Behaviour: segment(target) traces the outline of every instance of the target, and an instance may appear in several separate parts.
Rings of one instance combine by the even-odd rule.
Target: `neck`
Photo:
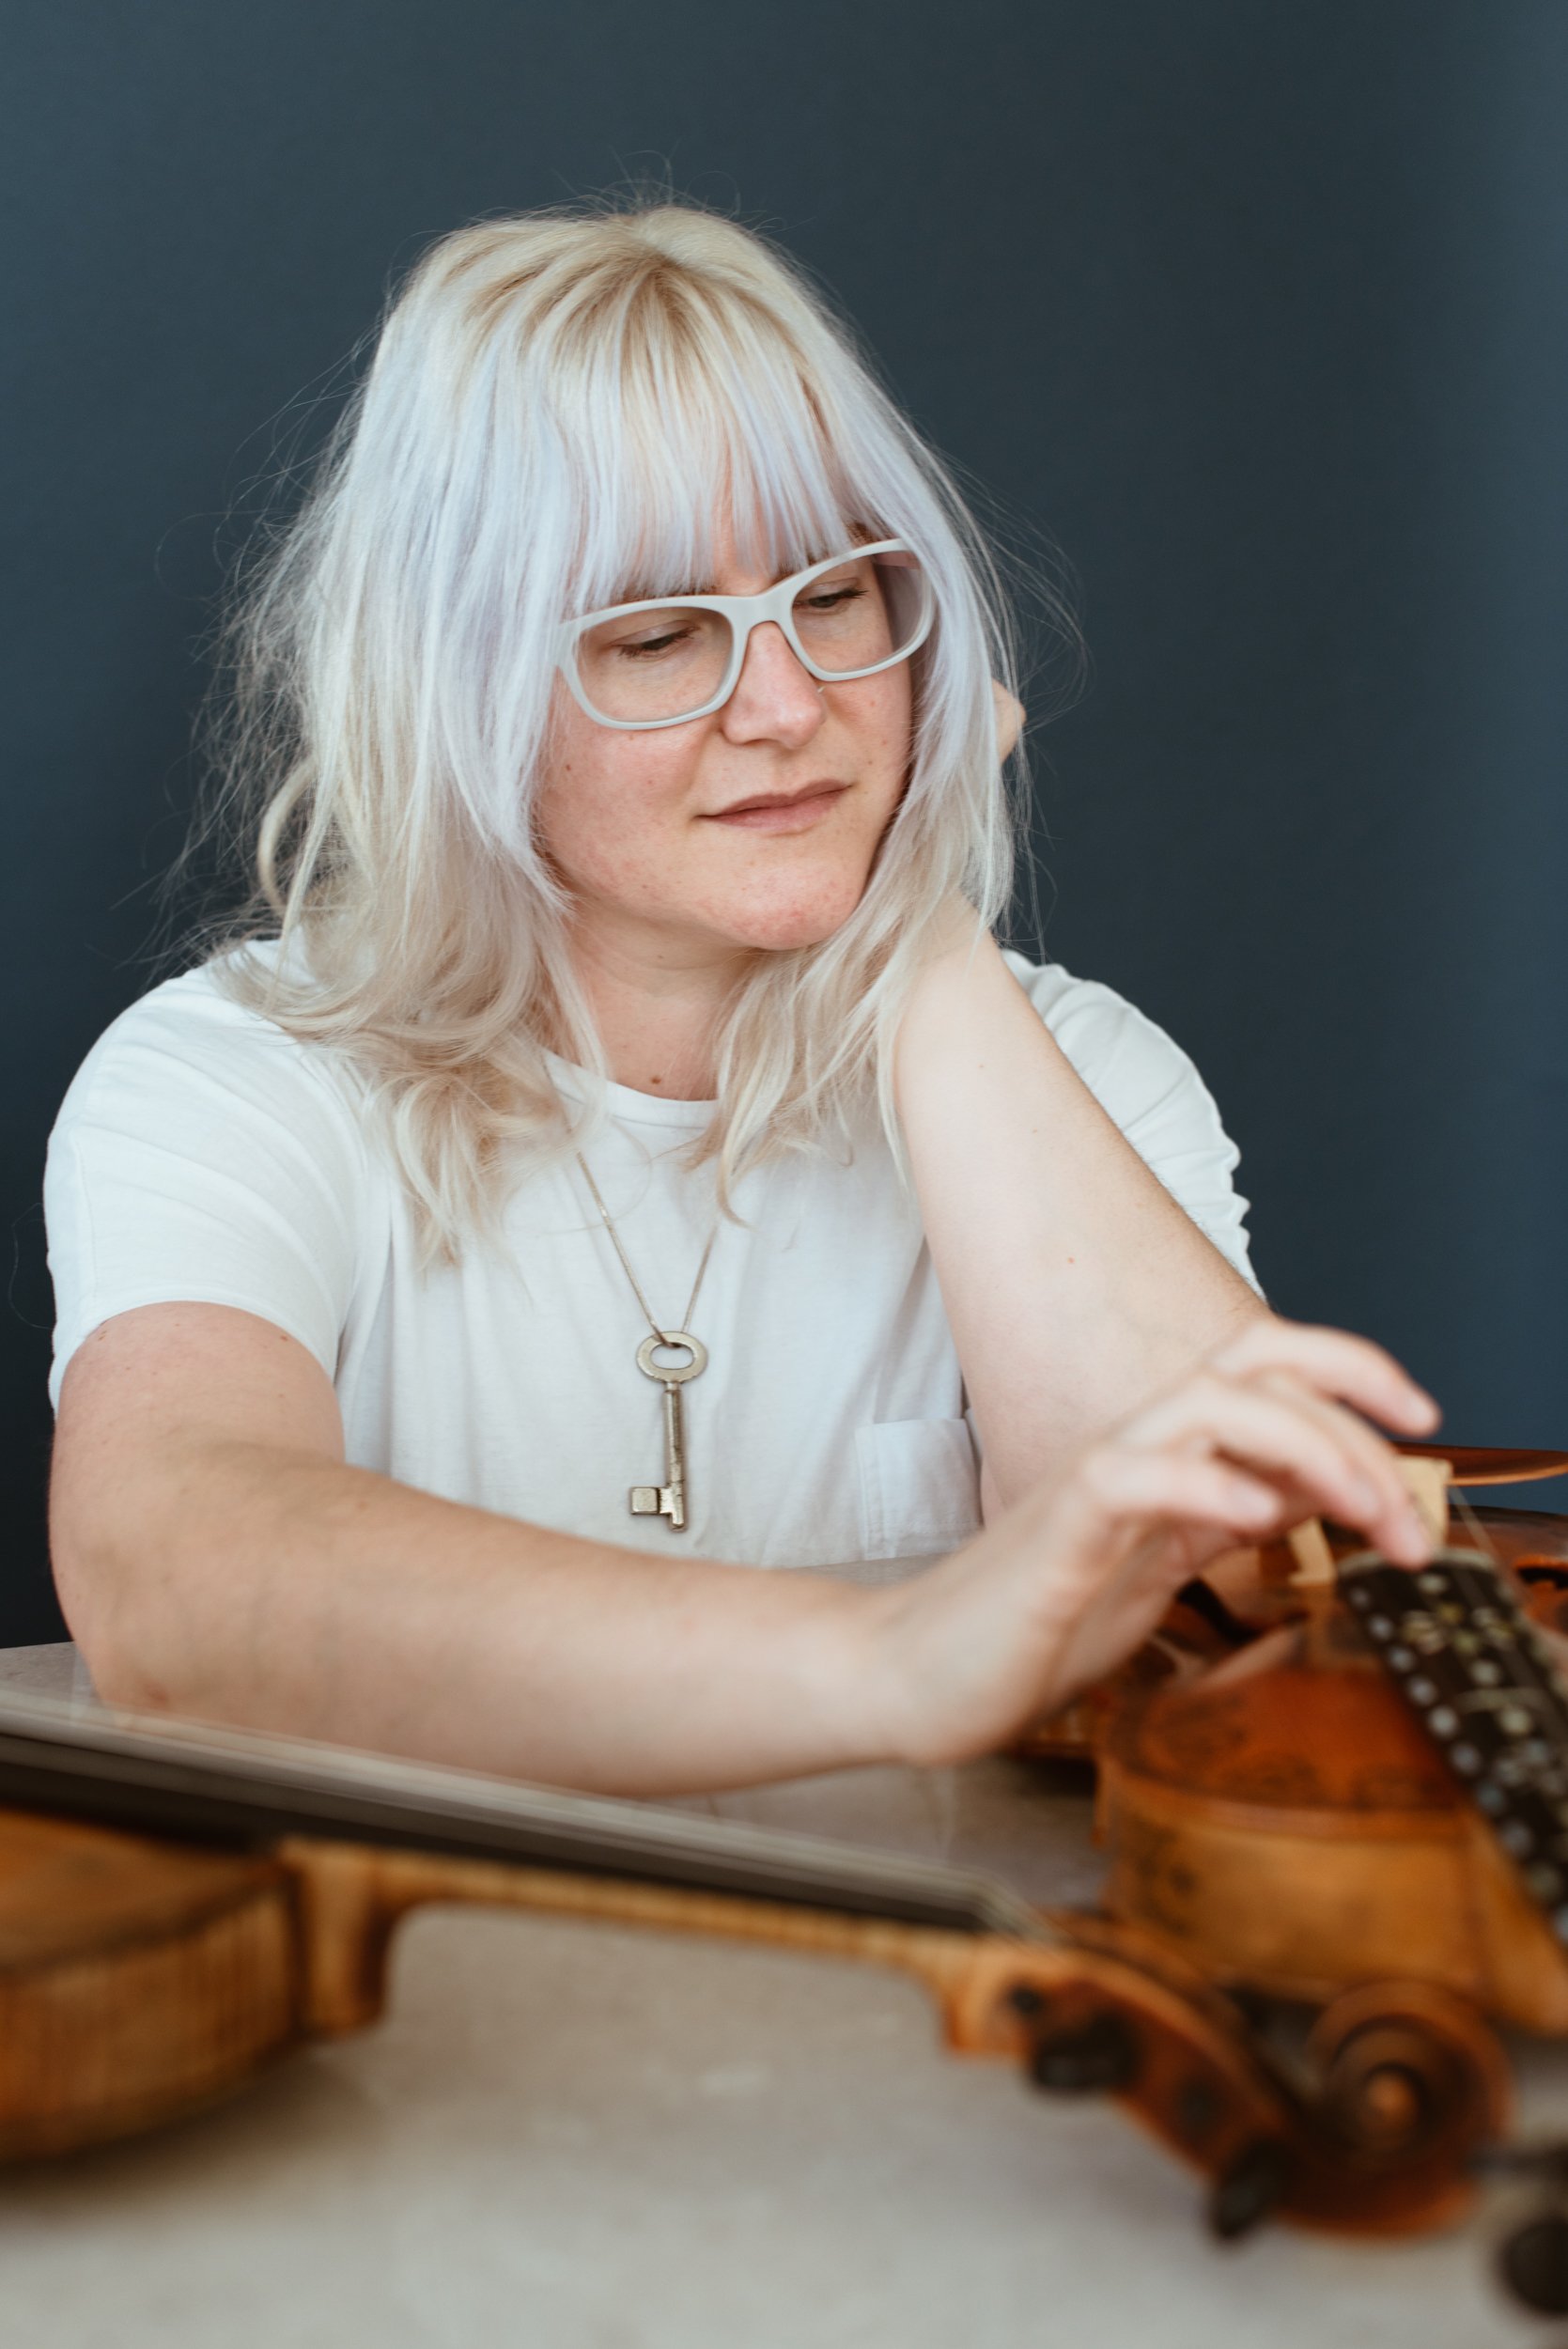
[[[613,921],[584,910],[573,925],[570,941],[576,971],[593,1014],[613,1080],[635,1090],[674,1099],[711,1099],[714,1089],[713,1041],[722,1012],[753,957],[722,940],[697,937],[619,917]]]

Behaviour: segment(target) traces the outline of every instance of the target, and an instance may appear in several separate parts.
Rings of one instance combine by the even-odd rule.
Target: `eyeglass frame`
[[[915,548],[901,537],[852,547],[750,596],[700,595],[650,598],[600,610],[561,623],[556,663],[580,707],[594,723],[619,731],[654,730],[692,722],[722,708],[739,682],[752,631],[768,621],[776,624],[800,664],[820,683],[844,683],[878,674],[911,657],[926,640],[936,620],[936,598],[931,580]],[[732,640],[730,663],[719,690],[706,704],[675,717],[620,721],[602,715],[589,701],[577,669],[576,645],[589,629],[637,612],[688,608],[715,611],[729,618]],[[790,615],[795,598],[809,582],[849,562],[894,552],[913,555],[921,572],[924,602],[915,636],[897,652],[869,666],[850,671],[822,669],[803,651]]]

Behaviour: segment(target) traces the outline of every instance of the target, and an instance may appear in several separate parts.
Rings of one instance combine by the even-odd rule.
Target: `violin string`
[[[1493,1564],[1501,1566],[1501,1557],[1494,1543],[1459,1487],[1450,1486],[1450,1501],[1477,1547],[1488,1557]]]

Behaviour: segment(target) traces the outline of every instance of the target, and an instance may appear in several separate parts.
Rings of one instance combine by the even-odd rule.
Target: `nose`
[[[774,739],[791,748],[805,744],[821,725],[824,709],[822,692],[797,657],[777,624],[769,620],[752,630],[739,678],[731,696],[719,714],[726,738],[737,742]]]

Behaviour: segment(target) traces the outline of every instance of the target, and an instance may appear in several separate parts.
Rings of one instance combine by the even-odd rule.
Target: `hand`
[[[1435,1404],[1383,1350],[1357,1337],[1267,1318],[1254,1322],[1196,1371],[1069,1461],[942,1565],[885,1595],[874,1635],[874,1665],[892,1750],[914,1764],[954,1763],[987,1751],[1111,1671],[1157,1625],[1174,1591],[1225,1547],[1266,1539],[1320,1510],[1360,1531],[1392,1561],[1415,1566],[1430,1556],[1430,1545],[1400,1475],[1394,1452],[1355,1413],[1359,1410],[1409,1436],[1428,1435],[1438,1418]]]

